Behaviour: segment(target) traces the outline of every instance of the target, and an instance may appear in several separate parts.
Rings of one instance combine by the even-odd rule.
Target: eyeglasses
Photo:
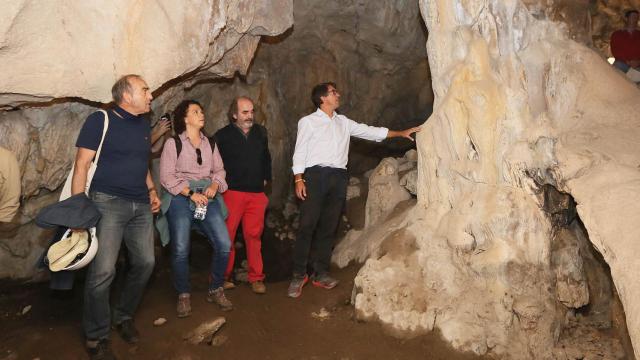
[[[202,157],[201,150],[198,148],[194,149],[196,150],[197,160],[198,165],[202,165]]]
[[[329,93],[336,95],[339,95],[339,92],[335,89],[332,89],[328,90],[328,94]]]

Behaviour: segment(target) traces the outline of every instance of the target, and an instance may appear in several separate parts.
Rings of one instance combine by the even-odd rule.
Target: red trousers
[[[226,220],[226,224],[231,242],[231,248],[225,278],[229,279],[233,269],[235,257],[235,250],[234,243],[237,229],[241,221],[242,222],[248,265],[248,278],[250,282],[261,281],[264,279],[263,268],[263,264],[261,252],[261,237],[263,232],[265,211],[268,203],[268,197],[263,193],[256,193],[227,190],[223,195],[224,200],[228,210],[228,216]]]

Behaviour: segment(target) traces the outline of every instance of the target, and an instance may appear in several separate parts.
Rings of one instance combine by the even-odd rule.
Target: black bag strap
[[[173,138],[175,142],[177,156],[175,157],[178,158],[181,152],[182,148],[182,142],[179,136],[178,135],[174,135]]]
[[[173,138],[175,142],[176,150],[176,154],[177,154],[176,158],[178,158],[181,152],[182,148],[182,142],[179,136],[174,134]],[[216,142],[214,137],[212,136],[213,137],[208,137],[208,138],[212,152],[213,153],[215,148]]]

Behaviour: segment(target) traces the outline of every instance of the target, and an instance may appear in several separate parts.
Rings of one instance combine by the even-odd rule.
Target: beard
[[[252,119],[251,120],[247,120],[241,121],[242,120],[237,121],[237,125],[242,129],[247,130],[251,128],[253,126],[254,122]]]

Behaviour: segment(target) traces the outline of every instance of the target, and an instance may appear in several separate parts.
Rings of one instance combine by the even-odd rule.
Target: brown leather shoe
[[[266,287],[263,282],[264,281],[256,281],[250,284],[253,292],[257,294],[265,294],[266,292]]]
[[[183,293],[178,296],[177,305],[176,304],[177,316],[178,318],[182,318],[190,316],[191,314],[190,294],[188,293]]]
[[[233,306],[231,302],[227,299],[224,293],[224,288],[220,287],[214,290],[209,290],[207,294],[206,300],[211,303],[215,303],[219,306],[222,311],[229,311],[233,310]]]
[[[224,281],[223,285],[223,289],[226,290],[230,290],[235,288],[236,287],[234,283],[231,281]]]

